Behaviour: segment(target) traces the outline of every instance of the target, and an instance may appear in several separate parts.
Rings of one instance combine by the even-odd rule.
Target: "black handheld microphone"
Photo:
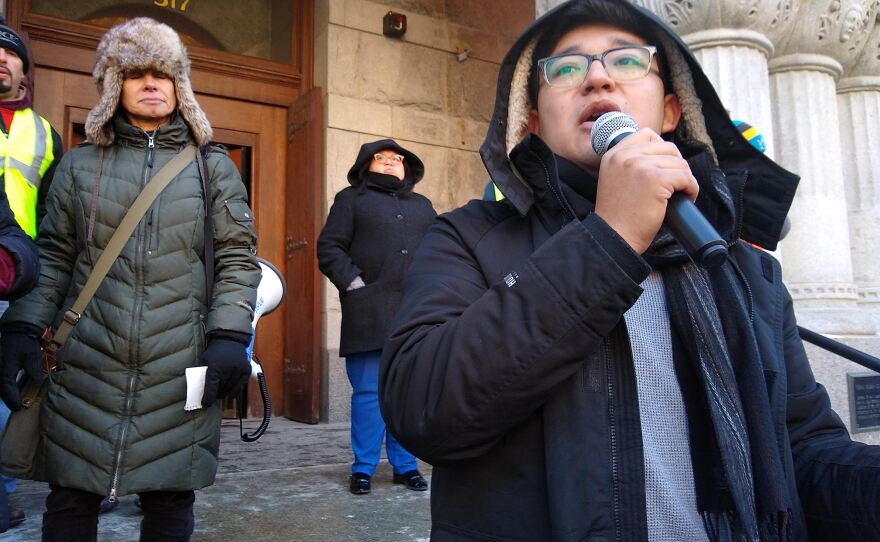
[[[727,259],[727,245],[715,229],[683,192],[676,192],[669,198],[665,219],[665,224],[693,261],[709,268],[717,267]],[[591,133],[591,141],[594,150],[600,157],[625,138],[638,130],[638,125],[630,116],[620,112],[609,112],[600,116],[594,123]]]

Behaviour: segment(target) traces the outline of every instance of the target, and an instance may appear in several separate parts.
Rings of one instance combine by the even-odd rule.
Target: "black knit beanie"
[[[28,73],[30,65],[28,50],[18,33],[8,26],[5,18],[0,14],[0,47],[14,52],[21,58],[23,65],[23,73]]]

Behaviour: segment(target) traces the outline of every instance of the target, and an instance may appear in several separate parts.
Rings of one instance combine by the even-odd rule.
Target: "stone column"
[[[880,330],[880,151],[880,54],[880,21],[874,18],[872,31],[861,54],[853,65],[846,70],[846,75],[837,85],[843,163],[843,175],[849,214],[849,229],[852,247],[853,274],[857,287],[859,305],[871,315],[876,327]]]
[[[767,155],[775,157],[768,70],[768,59],[773,55],[773,46],[769,39],[760,33],[744,29],[715,28],[688,34],[683,37],[694,53],[730,113],[731,118],[746,121],[763,133],[767,146]]]
[[[795,22],[790,2],[744,2],[740,0],[717,0],[710,2],[681,2],[673,0],[633,0],[638,4],[658,14],[688,43],[733,118],[743,120],[754,126],[764,134],[770,156],[774,156],[773,133],[767,60],[773,56],[774,47],[770,37],[783,34]]]
[[[865,29],[849,24],[851,13],[867,14],[877,7],[867,0],[802,3],[797,14],[798,24],[776,45],[781,54],[769,62],[771,95],[774,110],[774,127],[777,162],[803,177],[790,216],[793,229],[783,242],[785,278],[795,302],[797,315],[802,324],[821,333],[843,335],[874,335],[876,327],[866,313],[858,309],[856,287],[854,283],[839,130],[840,118],[837,105],[836,82],[843,74],[843,64],[849,64],[858,56],[867,34]]]

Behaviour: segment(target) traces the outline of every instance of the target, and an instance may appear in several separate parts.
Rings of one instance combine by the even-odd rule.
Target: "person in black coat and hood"
[[[775,249],[799,180],[756,149],[739,134],[702,69],[683,41],[655,15],[625,0],[573,0],[548,12],[521,35],[500,65],[495,107],[480,154],[504,201],[475,201],[437,218],[414,259],[383,353],[380,377],[381,407],[390,431],[418,457],[432,464],[431,520],[433,541],[727,541],[880,540],[880,447],[853,442],[810,369],[778,261],[750,244]],[[716,267],[694,264],[663,223],[668,200],[675,191],[685,193],[724,238],[729,257]],[[595,119],[607,112],[624,112],[641,127],[600,157],[589,144]]]
[[[422,492],[429,486],[417,469],[416,458],[401,446],[386,429],[378,406],[378,374],[381,351],[391,319],[399,304],[402,281],[416,249],[436,215],[428,198],[413,192],[413,186],[423,178],[424,166],[419,158],[389,138],[362,145],[356,160],[347,175],[351,185],[337,194],[317,243],[319,267],[339,291],[342,308],[340,355],[346,358],[346,370],[353,389],[351,412],[351,440],[355,458],[350,479],[350,491],[355,494],[369,493],[371,478],[379,461],[383,436],[386,441],[386,452],[394,470],[394,482]]]

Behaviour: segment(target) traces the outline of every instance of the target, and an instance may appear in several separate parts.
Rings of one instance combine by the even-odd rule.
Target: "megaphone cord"
[[[257,379],[263,402],[263,418],[259,427],[252,433],[245,433],[243,427],[243,416],[239,417],[241,440],[244,442],[253,442],[257,440],[264,434],[268,427],[271,417],[271,404],[264,375],[262,372],[257,375]]]

